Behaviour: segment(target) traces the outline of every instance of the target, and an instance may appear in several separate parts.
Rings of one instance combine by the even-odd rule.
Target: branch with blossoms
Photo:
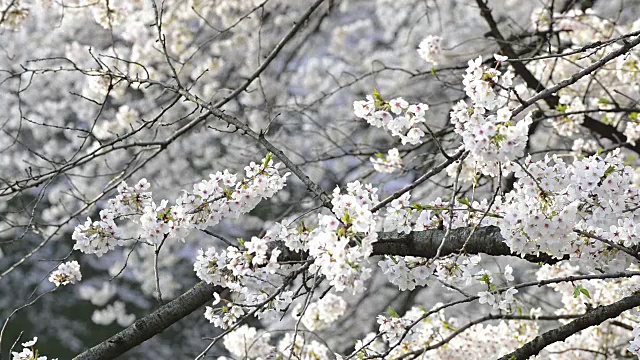
[[[124,143],[127,139],[155,123],[175,105],[180,97],[178,96],[154,118],[112,140],[108,141],[92,151],[60,166],[56,163],[52,163],[53,170],[13,182],[3,181],[7,186],[0,189],[0,195],[16,195],[28,189],[52,182],[57,177],[83,165],[117,151],[125,151],[132,148],[148,149],[150,147],[158,147],[142,164],[133,168],[125,175],[128,166],[110,182],[114,185],[104,190],[101,194],[91,201],[87,201],[85,206],[79,210],[66,221],[60,224],[58,228],[65,226],[71,219],[87,210],[117,186],[118,182],[126,179],[134,174],[166,149],[180,137],[208,118],[210,114],[200,116],[179,129],[163,141],[135,141],[131,143]],[[48,68],[32,68],[22,67],[23,71],[17,72],[9,71],[10,78],[20,78],[20,76],[33,76],[38,73],[69,71],[76,71],[95,78],[95,82],[108,88],[104,96],[103,107],[114,86],[120,82],[119,77],[122,73],[116,66],[112,69],[104,62],[94,57],[100,68],[108,70],[103,72],[93,69],[89,70],[83,69],[67,58],[59,58],[55,57],[40,61],[48,61],[61,60],[72,65],[71,68],[61,68],[53,70]],[[296,34],[302,29],[305,22],[324,1],[318,0],[296,21],[290,30],[271,51],[264,62],[256,69],[250,77],[221,101],[215,104],[215,109],[219,108],[239,95],[258,77],[267,69],[269,65]],[[27,7],[21,7],[18,2],[12,1],[2,12],[0,26],[6,26],[10,29],[18,29],[30,11]],[[151,80],[150,73],[144,65],[115,56],[113,59],[122,61],[135,67],[138,71],[142,69],[145,75],[136,74],[135,79],[130,81],[131,85],[136,83],[140,86],[147,84],[165,84]],[[36,253],[50,241],[56,233],[46,236],[40,243],[22,258],[0,274],[0,278],[4,277]],[[126,113],[121,117],[127,117],[126,122],[131,123],[138,113],[126,107]],[[158,28],[158,36],[162,38],[161,17],[156,8],[156,24]],[[175,73],[165,46],[163,50],[165,58]],[[316,185],[309,182],[310,186],[315,190],[319,189]],[[289,162],[291,167],[298,168]],[[299,169],[296,174],[302,174]],[[110,14],[107,19],[111,22]],[[163,44],[165,39],[160,39]]]
[[[320,215],[317,229],[304,227],[296,230],[281,226],[270,231],[261,238],[254,237],[240,248],[230,247],[222,253],[213,248],[200,253],[195,266],[197,275],[207,282],[230,288],[246,306],[261,302],[268,291],[260,287],[260,295],[251,295],[246,289],[253,276],[270,285],[269,275],[284,269],[278,262],[280,251],[273,248],[269,256],[269,243],[282,241],[290,251],[307,251],[317,269],[337,291],[351,290],[355,293],[362,291],[364,282],[370,277],[370,270],[365,265],[365,259],[374,254],[375,244],[383,243],[375,229],[382,219],[384,230],[411,234],[413,230],[433,228],[437,223],[446,224],[448,230],[432,246],[435,250],[434,258],[448,254],[447,246],[458,244],[457,250],[474,250],[473,236],[483,235],[483,225],[500,224],[497,228],[502,236],[507,235],[497,243],[508,245],[495,251],[510,255],[514,249],[521,249],[523,255],[544,252],[561,259],[571,249],[566,246],[558,248],[553,239],[575,235],[570,219],[578,216],[588,217],[598,205],[589,194],[596,191],[609,197],[629,181],[629,174],[615,152],[603,159],[597,156],[574,162],[569,167],[554,157],[555,172],[540,174],[540,163],[527,162],[504,168],[514,173],[521,186],[508,199],[474,204],[460,200],[448,204],[439,201],[431,205],[409,204],[410,192],[401,192],[382,208],[377,197],[377,188],[355,182],[348,184],[345,194],[337,187],[331,200],[332,215]],[[471,129],[491,138],[489,142],[477,137],[465,137],[465,146],[480,149],[472,154],[488,176],[522,148],[522,132],[527,123],[513,131],[508,109],[502,108],[494,119],[502,132],[498,133],[480,124],[485,112],[495,108],[495,95],[489,90],[501,73],[486,68],[478,61],[470,62],[469,78],[465,79],[466,90],[475,103],[469,111],[462,102],[457,114],[460,134],[466,136]],[[452,270],[446,267],[453,264],[453,276],[457,272],[455,264],[418,261],[411,263],[391,257],[382,262],[384,270],[401,289],[426,284],[434,266],[444,266],[436,272],[441,276]],[[513,301],[513,292],[506,291],[505,299],[499,301],[494,298],[490,274],[476,275],[477,260],[469,259],[463,264],[470,269],[461,270],[463,278],[476,277],[490,286],[479,298],[484,302],[508,309]],[[243,310],[234,311],[232,306],[220,315],[209,316],[211,321],[224,327],[236,327],[237,314],[244,314]],[[363,104],[364,117],[370,117],[376,107],[393,107],[378,96],[371,104]],[[164,210],[166,204],[159,209],[171,217],[159,216],[166,229],[162,233],[169,233],[173,228],[170,221],[182,211]],[[457,228],[474,221],[473,212],[483,214],[469,233],[452,234],[454,222]],[[508,208],[528,204],[540,214],[528,219],[517,214],[533,213]],[[570,178],[581,192],[574,194],[560,190]],[[629,244],[635,243],[635,229],[624,228]],[[617,206],[633,203],[638,195],[632,191],[623,195],[629,198]],[[543,202],[519,201],[519,197],[535,196],[541,197]],[[403,256],[424,244],[405,244]],[[599,261],[600,251],[584,253],[579,247],[580,252]],[[409,266],[413,278],[406,279],[400,273]],[[393,104],[401,110],[410,106],[397,99]],[[402,119],[386,118],[387,125]],[[257,170],[249,168],[246,176],[251,177]],[[562,197],[577,196],[569,206],[570,201]],[[270,158],[263,160],[264,168],[269,166]],[[492,250],[483,245],[480,250],[485,253]],[[203,218],[204,224],[208,224],[210,213]],[[505,231],[511,226],[522,231]],[[486,217],[490,210],[499,214]],[[209,191],[198,188],[206,197]],[[622,237],[621,231],[612,236]],[[410,113],[409,118],[421,115]],[[387,115],[375,113],[383,119]],[[378,210],[385,209],[384,217]],[[536,189],[533,193],[526,187]],[[212,192],[219,192],[218,186]]]
[[[609,46],[617,41],[623,41],[622,46],[564,80],[556,84],[550,88],[546,88],[523,63],[526,59],[519,59],[509,42],[505,40],[496,23],[488,6],[488,1],[475,0],[480,9],[481,14],[491,29],[490,34],[495,38],[496,42],[503,54],[507,56],[509,63],[513,65],[514,70],[525,82],[528,87],[538,93],[536,95],[526,100],[521,101],[521,105],[513,111],[515,115],[539,100],[544,100],[552,110],[562,104],[567,104],[571,100],[566,100],[556,95],[558,91],[576,82],[585,76],[589,76],[612,60],[627,53],[640,43],[640,37],[628,41],[627,39],[640,35],[638,31],[625,34],[605,43]],[[620,144],[640,154],[640,149],[635,144],[635,131],[622,134],[614,127],[609,124],[603,123],[587,115],[580,115],[572,120],[609,140]],[[574,52],[561,54],[560,56],[578,55],[603,44],[602,40],[594,43],[585,45]],[[560,109],[571,117],[569,108],[565,106]],[[569,134],[575,131],[570,129]],[[553,25],[550,23],[550,31]]]
[[[342,358],[330,349],[340,338],[325,343],[319,334],[345,315],[346,309],[377,290],[378,274],[400,291],[413,292],[398,314],[392,309],[376,318],[379,330],[360,339],[351,357],[396,359],[420,356],[481,358],[514,351],[556,351],[555,339],[593,336],[620,354],[622,345],[609,346],[609,338],[635,337],[627,351],[639,354],[638,319],[624,307],[596,319],[584,320],[599,306],[608,307],[630,294],[635,296],[640,229],[636,224],[640,195],[627,149],[636,151],[640,128],[634,98],[637,75],[639,32],[577,10],[555,14],[552,7],[532,14],[534,31],[504,37],[485,0],[476,2],[502,54],[475,57],[466,65],[431,70],[439,92],[457,91],[449,117],[437,116],[438,102],[410,91],[388,98],[357,83],[371,76],[382,79],[387,73],[413,77],[416,73],[403,69],[419,58],[434,65],[450,59],[447,40],[431,33],[409,50],[415,59],[395,54],[394,44],[407,34],[400,24],[390,32],[386,24],[373,22],[361,14],[403,10],[372,3],[350,14],[350,4],[327,3],[326,10],[290,53],[280,57],[296,34],[303,32],[324,0],[290,10],[286,4],[236,2],[214,7],[193,4],[192,12],[179,3],[152,3],[148,17],[134,25],[120,16],[143,5],[96,2],[96,21],[112,34],[106,54],[89,51],[91,64],[55,56],[26,63],[20,70],[7,70],[7,82],[16,83],[20,125],[9,138],[34,167],[2,179],[1,195],[36,204],[6,211],[43,234],[40,244],[0,274],[0,280],[25,263],[77,215],[100,207],[73,231],[74,250],[109,259],[124,246],[131,247],[123,266],[135,274],[145,296],[171,299],[180,288],[172,278],[181,252],[203,283],[78,357],[118,356],[209,302],[203,317],[222,330],[198,351],[201,358],[220,343],[235,358]],[[69,114],[26,95],[36,82],[21,86],[24,78],[46,75],[87,77],[81,91],[71,93],[95,107],[94,113],[80,105]],[[562,337],[541,335],[536,323],[518,314],[526,307],[524,289],[542,286],[561,295],[562,306],[555,311],[560,323],[580,313],[572,328],[559,327]],[[192,166],[194,178],[214,163],[225,169],[262,147],[270,152],[262,161],[245,166],[245,177],[223,170],[181,191]],[[95,323],[128,326],[136,316],[125,312],[121,301],[91,315]],[[459,300],[410,308],[420,290],[442,284]],[[73,145],[50,156],[49,136],[22,130],[23,122],[39,129],[56,128]],[[598,139],[613,139],[613,146],[576,138],[569,157],[554,149],[585,129],[600,131]],[[56,287],[79,280],[77,264],[65,263],[49,275]],[[516,257],[544,265],[536,271],[537,281],[517,280]],[[79,290],[80,297],[103,307],[115,293],[110,285],[101,290]],[[487,315],[468,321],[451,312],[471,303]],[[51,125],[31,112],[35,103],[47,105],[38,114],[61,113],[62,124]],[[360,53],[374,53],[381,44],[392,49],[393,59],[360,59]],[[144,179],[132,186],[122,182],[146,170],[157,177],[158,190]],[[197,230],[226,237],[249,236],[222,245],[209,243]],[[353,92],[339,98],[354,100],[352,113],[332,96],[353,86]],[[41,214],[57,226],[43,226],[36,210],[45,205],[62,204]],[[281,165],[296,176],[304,186],[284,188],[288,178]],[[271,337],[274,323],[294,325],[286,334]],[[548,142],[537,142],[544,117],[550,125]],[[16,357],[39,357],[32,341]],[[241,18],[216,30],[215,21],[227,21],[225,10]],[[267,38],[271,20],[280,35],[272,41]],[[463,69],[462,79],[448,80],[447,72]],[[384,29],[370,48],[368,32]],[[107,177],[96,194],[94,177]],[[322,123],[326,118],[349,118],[348,122]],[[603,329],[614,322],[626,325],[610,332]],[[351,61],[364,64],[355,72],[346,66]],[[252,315],[261,321],[258,327],[247,325]],[[101,200],[114,189],[118,194],[107,202]],[[117,31],[118,20],[126,23],[124,34]],[[527,42],[520,51],[509,41]],[[67,52],[77,55],[79,46],[71,45]],[[120,153],[132,158],[114,163]],[[503,176],[513,180],[503,191]],[[58,193],[74,199],[63,204]],[[43,150],[32,149],[30,136]],[[348,157],[329,154],[337,148]],[[0,27],[17,25],[0,19]],[[176,179],[167,175],[175,164]],[[20,221],[6,221],[17,229]],[[127,271],[116,275],[124,282]],[[399,24],[413,21],[410,14]],[[485,326],[482,321],[502,319]]]
[[[79,359],[89,359],[120,355],[143,341],[152,337],[170,325],[213,299],[212,293],[222,293],[222,287],[212,287],[203,281],[191,290],[180,297],[163,306],[154,313],[144,318],[140,319],[133,325],[77,357]],[[428,258],[434,256],[444,235],[444,230],[427,230],[420,232],[415,232],[408,235],[390,234],[380,234],[380,242],[374,244],[374,255],[418,256]],[[467,228],[453,229],[449,235],[449,240],[440,255],[444,256],[459,252],[468,238],[467,249],[470,254],[483,254],[499,256],[510,255],[519,256],[511,253],[500,237],[498,227],[488,227],[475,230]],[[620,273],[597,275],[590,275],[547,280],[518,284],[514,288],[521,288],[533,286],[540,286],[557,282],[571,282],[584,279],[618,278],[626,276],[636,276],[640,274],[636,273]],[[292,252],[283,251],[278,261],[302,260],[299,256]],[[557,260],[546,256],[525,256],[527,260],[535,262],[546,261],[554,264]],[[434,311],[439,311],[445,308],[480,299],[479,295],[448,304]],[[163,319],[163,325],[142,326],[138,324],[153,324],[157,322],[156,318]],[[178,314],[174,314],[175,309],[184,309]],[[184,307],[183,303],[190,304],[188,308]]]
[[[516,350],[499,358],[500,360],[523,359],[539,354],[541,350],[555,342],[563,341],[570,336],[587,328],[593,326],[598,325],[609,319],[619,316],[622,312],[630,310],[636,307],[640,306],[640,295],[633,294],[609,305],[599,307],[571,322],[558,328],[545,332]]]

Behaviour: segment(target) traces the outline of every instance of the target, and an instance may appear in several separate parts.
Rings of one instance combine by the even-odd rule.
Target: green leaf
[[[426,209],[419,203],[413,203],[412,205],[413,209],[420,211]]]
[[[580,295],[581,294],[580,289],[581,285],[577,285],[579,286],[574,287],[573,296],[574,298],[578,298]]]
[[[450,323],[446,321],[442,321],[442,325],[444,329],[452,331],[457,331],[457,328],[456,328],[450,324]]]
[[[344,213],[343,218],[342,216],[342,221],[346,224],[350,224],[351,222],[351,218],[349,214],[348,213]]]
[[[400,318],[399,314],[397,314],[397,313],[394,309],[390,308],[389,308],[385,314],[386,314],[393,318]]]
[[[385,157],[382,153],[378,152],[374,154],[376,155],[375,156],[380,159],[384,160],[385,158]]]
[[[374,104],[376,108],[381,108],[387,103],[375,87],[372,92],[372,94],[374,98]]]
[[[574,291],[573,294],[574,298],[578,298],[581,294],[585,295],[588,299],[591,299],[590,295],[587,289],[585,289],[582,285],[578,285],[574,287]]]
[[[614,172],[615,172],[615,168],[613,166],[609,166],[601,178],[600,181],[603,181],[610,175]]]
[[[487,284],[491,284],[491,279],[489,275],[487,274],[483,274],[478,280]]]

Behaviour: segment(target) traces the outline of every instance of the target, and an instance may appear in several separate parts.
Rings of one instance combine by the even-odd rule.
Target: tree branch
[[[598,325],[607,320],[618,316],[623,312],[631,309],[640,305],[640,293],[634,293],[634,294],[624,298],[610,305],[599,307],[583,316],[567,324],[546,332],[538,336],[513,352],[503,356],[498,360],[522,360],[538,354],[545,347],[553,343],[564,340],[570,336],[592,326]]]
[[[603,66],[610,61],[626,53],[631,49],[640,43],[640,36],[631,41],[623,40],[623,45],[592,64],[576,73],[570,77],[556,84],[550,88],[545,88],[526,67],[522,61],[517,59],[519,58],[509,43],[500,32],[488,6],[488,1],[475,0],[481,11],[481,14],[491,29],[490,33],[495,39],[502,53],[507,56],[515,71],[525,82],[529,88],[539,93],[526,100],[517,108],[512,112],[514,116],[526,109],[526,108],[539,100],[544,100],[549,107],[554,108],[559,104],[559,97],[555,93],[561,89],[573,84],[583,77],[591,74]],[[601,122],[589,116],[586,115],[582,126],[615,143],[624,144],[625,147],[639,154],[640,154],[640,145],[633,145],[628,143],[625,135],[620,132],[613,126]],[[629,37],[640,35],[640,30],[624,35]]]
[[[474,229],[471,227],[451,229],[439,256],[445,256],[461,252],[465,242],[469,239],[465,247],[468,254],[485,254],[495,256],[522,256],[518,253],[513,253],[504,241],[497,226],[487,226]],[[387,233],[380,233],[378,242],[373,244],[373,255],[385,255],[414,256],[428,258],[434,258],[445,235],[446,231],[434,229],[407,234]],[[557,259],[545,254],[536,255],[526,255],[522,257],[531,262],[542,262],[550,264],[555,263],[563,259]]]
[[[157,334],[160,333],[174,323],[185,317],[212,299],[214,292],[221,292],[223,289],[207,283],[200,282],[184,294],[163,306],[149,315],[139,319],[132,325],[106,340],[86,351],[76,356],[73,360],[84,360],[113,359]]]

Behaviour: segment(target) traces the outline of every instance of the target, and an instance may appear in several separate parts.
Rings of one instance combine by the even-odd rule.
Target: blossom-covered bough
[[[609,2],[587,9],[581,1],[522,4],[476,0],[457,7],[456,2],[406,1],[102,1],[40,2],[0,1],[0,105],[5,111],[0,117],[0,295],[0,359],[106,358],[329,359],[608,359],[640,356],[640,224],[639,160],[640,28],[638,10]]]

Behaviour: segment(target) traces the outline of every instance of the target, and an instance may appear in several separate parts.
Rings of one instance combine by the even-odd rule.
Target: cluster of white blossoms
[[[451,285],[469,287],[480,284],[486,285],[486,290],[478,292],[480,304],[486,304],[501,312],[508,313],[512,312],[516,303],[515,295],[518,291],[514,288],[508,288],[503,291],[499,291],[492,272],[480,265],[481,255],[467,256],[462,256],[450,257],[435,259],[427,259],[415,257],[386,256],[378,264],[391,283],[397,285],[400,291],[413,290],[418,286],[431,285],[437,279]],[[507,265],[501,275],[507,283],[514,280],[512,266]]]
[[[131,218],[134,222],[138,221],[137,217],[143,210],[153,204],[152,197],[152,193],[147,191],[150,187],[149,182],[143,178],[136,185],[132,187],[123,181],[117,188],[118,194],[113,198],[109,200],[106,208],[100,211],[100,220],[93,221],[89,217],[85,223],[76,227],[71,238],[77,242],[74,245],[74,250],[79,250],[84,253],[91,254],[95,254],[99,257],[118,246],[124,245],[124,241],[125,235],[122,229],[118,227],[114,220]]]
[[[136,228],[139,232],[126,238],[139,239],[151,244],[156,244],[170,236],[183,239],[188,231],[195,228],[201,229],[215,225],[225,217],[236,217],[252,210],[262,199],[271,197],[285,186],[286,178],[289,174],[280,175],[278,170],[282,164],[273,162],[272,155],[268,154],[259,165],[253,162],[245,168],[246,178],[237,182],[237,176],[228,172],[211,174],[209,179],[194,185],[193,192],[184,191],[173,206],[169,206],[168,201],[163,199],[158,206],[153,200],[151,192],[147,191],[150,186],[146,179],[140,180],[133,188],[122,182],[118,188],[118,195],[109,201],[107,207],[100,211],[100,221],[93,221],[89,217],[85,223],[76,227],[72,237],[76,242],[73,248],[83,252],[100,256],[118,246],[124,245],[125,235],[122,229],[118,227],[114,220],[129,219],[140,226]]]
[[[331,350],[327,347],[326,343],[315,340],[316,339],[311,340],[312,336],[301,334],[297,334],[297,336],[292,333],[286,333],[282,339],[278,343],[276,360],[281,356],[284,359],[290,359],[288,358],[306,360],[330,359],[332,354]],[[336,360],[341,359],[336,356]]]
[[[309,255],[315,260],[309,270],[313,273],[317,270],[328,279],[337,292],[349,290],[355,293],[364,291],[364,283],[371,275],[371,269],[367,266],[369,257],[373,250],[373,243],[377,241],[376,222],[376,216],[371,212],[371,208],[378,202],[377,189],[372,187],[371,184],[364,185],[357,181],[346,184],[346,194],[341,193],[339,186],[334,190],[332,201],[332,215],[319,215],[319,226],[311,232],[307,241],[307,248]]]
[[[438,65],[438,59],[442,51],[441,43],[442,39],[440,36],[429,35],[421,41],[417,50],[419,55],[425,62],[430,63],[434,65]]]
[[[413,290],[418,286],[424,286],[430,284],[433,279],[431,276],[434,272],[435,266],[433,263],[423,258],[407,256],[403,257],[397,256],[385,256],[384,260],[380,260],[378,264],[391,283],[398,286],[400,291]]]
[[[116,287],[110,282],[104,282],[101,288],[96,288],[92,286],[88,285],[81,286],[78,290],[78,294],[80,298],[86,300],[90,301],[94,305],[99,306],[103,306],[109,302],[111,298],[115,295],[116,291]]]
[[[415,212],[409,201],[411,194],[407,192],[398,198],[393,200],[386,208],[386,212],[383,223],[383,231],[388,232],[396,231],[399,233],[410,233],[412,230],[412,226],[411,221]]]
[[[274,352],[274,348],[269,343],[271,335],[265,332],[259,334],[256,329],[245,324],[239,327],[224,337],[223,344],[230,354],[237,358],[242,359],[248,358],[249,359],[262,358]]]
[[[109,200],[107,209],[112,213],[125,217],[135,215],[141,213],[144,209],[152,204],[152,193],[149,191],[150,187],[150,183],[144,178],[132,187],[128,186],[126,182],[121,182],[117,189],[118,193],[115,197]]]
[[[366,100],[356,101],[353,103],[354,113],[356,117],[364,119],[371,125],[379,128],[383,128],[401,139],[402,144],[408,144],[416,145],[422,143],[422,139],[425,135],[424,131],[417,126],[426,121],[424,117],[425,113],[430,107],[426,104],[410,104],[402,98],[396,98],[386,102],[377,91],[373,91],[373,95],[367,95]]]
[[[99,289],[89,285],[82,286],[78,290],[78,294],[81,299],[88,300],[94,305],[104,308],[94,310],[90,320],[95,324],[107,326],[114,322],[123,327],[131,325],[137,317],[133,314],[127,314],[125,302],[117,300],[107,306],[107,304],[116,293],[116,287],[110,282],[104,282]]]
[[[124,242],[123,238],[124,234],[120,228],[115,223],[110,212],[103,209],[100,213],[101,220],[92,221],[89,217],[84,224],[77,225],[72,235],[72,239],[76,242],[74,245],[74,250],[79,250],[84,253],[89,254],[95,254],[99,257],[118,246],[122,246]]]
[[[279,290],[279,285],[283,283],[283,278],[276,271],[282,268],[287,271],[290,266],[278,264],[277,259],[281,250],[268,246],[275,244],[273,234],[269,232],[262,238],[253,237],[251,241],[245,242],[240,248],[231,246],[218,253],[215,248],[210,248],[206,251],[200,250],[194,266],[194,270],[199,278],[208,283],[218,285],[229,289],[235,301],[218,307],[213,307],[222,301],[219,295],[215,294],[216,299],[211,306],[206,306],[205,317],[216,326],[225,329],[233,325],[243,315],[257,306],[261,308],[254,314],[259,318],[273,319],[293,301],[293,292]]]
[[[604,157],[597,155],[575,160],[569,165],[557,156],[546,156],[544,160],[533,162],[528,157],[522,165],[510,164],[507,168],[515,173],[517,180],[513,191],[496,200],[500,205],[498,225],[505,241],[513,251],[525,254],[546,253],[558,258],[567,254],[582,260],[583,266],[606,266],[623,270],[629,263],[627,256],[596,238],[601,237],[620,245],[631,246],[638,244],[640,227],[634,224],[634,218],[640,198],[640,192],[633,184],[633,170],[625,164],[618,148]],[[575,230],[579,230],[593,236],[578,235]]]
[[[478,293],[479,299],[479,304],[486,304],[492,306],[494,310],[500,310],[504,311],[509,312],[513,309],[516,303],[516,300],[514,296],[518,291],[518,290],[514,288],[510,288],[503,292],[482,291]]]
[[[38,338],[34,337],[33,339],[27,342],[21,344],[23,347],[22,351],[18,352],[12,352],[12,360],[48,360],[47,356],[41,356],[38,351],[34,346],[37,342]],[[58,360],[57,359],[50,359],[52,360]]]
[[[180,228],[196,228],[201,229],[215,225],[224,217],[237,217],[250,211],[263,199],[270,198],[285,186],[286,180],[290,173],[280,174],[279,169],[282,164],[273,162],[272,154],[270,153],[258,164],[251,162],[245,169],[245,179],[237,182],[237,176],[226,171],[210,175],[210,179],[195,184],[191,193],[185,191],[176,201],[176,205],[171,210],[171,218]]]
[[[60,264],[57,269],[50,274],[49,281],[53,283],[58,287],[70,284],[74,284],[82,279],[82,276],[80,270],[80,265],[76,260]]]
[[[348,194],[340,194],[339,188],[334,192],[333,213],[342,217],[339,221],[334,215],[319,215],[319,227],[312,230],[303,226],[293,229],[280,223],[276,224],[261,238],[253,237],[250,241],[242,242],[240,247],[230,246],[221,251],[211,248],[200,251],[194,266],[197,276],[206,282],[230,289],[232,301],[222,300],[217,294],[213,306],[206,306],[205,317],[216,326],[227,329],[239,319],[259,305],[263,307],[254,314],[259,318],[273,318],[290,306],[293,300],[293,291],[283,291],[279,287],[283,280],[280,270],[284,273],[296,272],[295,266],[278,264],[278,256],[282,253],[277,244],[283,244],[292,252],[306,251],[313,260],[309,271],[324,274],[337,291],[351,290],[355,292],[364,290],[364,282],[370,275],[371,270],[366,265],[366,260],[373,250],[371,245],[376,239],[374,216],[368,209],[377,202],[376,189],[356,182],[348,185]],[[323,299],[310,305],[302,316],[302,323],[309,328],[318,329],[335,320],[345,312],[347,302],[333,294],[327,294]],[[215,306],[224,301],[219,307]]]
[[[532,120],[529,113],[523,120],[515,122],[512,118],[512,113],[507,106],[510,100],[513,75],[509,70],[503,75],[499,70],[490,68],[482,64],[482,56],[474,60],[470,60],[463,81],[465,91],[471,102],[471,106],[462,100],[454,106],[451,112],[451,121],[454,126],[454,131],[462,137],[464,148],[470,153],[466,161],[470,162],[476,170],[481,172],[485,175],[494,176],[499,174],[499,164],[516,158],[522,155],[528,139],[528,130]]]
[[[414,231],[421,231],[429,229],[444,228],[457,228],[477,224],[480,219],[482,225],[495,225],[495,220],[490,216],[483,216],[488,210],[488,201],[485,199],[480,202],[474,201],[471,203],[465,200],[456,199],[452,205],[438,197],[436,199],[425,204],[419,203],[410,203],[410,193],[406,193],[394,200],[385,208],[385,215],[381,225],[384,232],[395,232],[408,234]],[[454,211],[449,211],[453,205]]]
[[[579,156],[587,154],[592,154],[597,152],[598,147],[598,143],[593,139],[589,139],[579,138],[574,140],[572,147],[572,151],[575,155]]]
[[[308,305],[302,316],[302,323],[308,330],[312,331],[321,330],[327,327],[343,315],[347,308],[347,302],[341,297],[331,293],[328,293],[319,300]],[[294,309],[293,314],[295,318],[300,318],[299,314],[303,309],[303,304],[298,304]]]
[[[90,319],[96,324],[102,325],[106,326],[111,324],[115,321],[118,325],[122,327],[126,327],[130,325],[134,322],[136,318],[134,314],[127,314],[126,310],[126,306],[124,302],[120,301],[114,301],[113,303],[106,306],[105,308],[94,311]]]
[[[281,251],[276,248],[269,248],[269,245],[274,243],[269,233],[262,238],[254,237],[249,241],[245,242],[239,247],[230,246],[225,250],[218,252],[213,246],[205,251],[201,249],[194,265],[194,270],[199,278],[208,283],[224,287],[236,291],[242,288],[244,277],[248,275],[257,275],[257,272],[262,272],[264,275],[273,274],[280,268],[277,259]]]
[[[230,328],[232,326],[245,314],[245,312],[242,306],[234,305],[229,307],[225,306],[218,308],[211,307],[207,306],[205,311],[204,316],[207,320],[215,326],[224,329]],[[217,305],[214,301],[213,306]]]
[[[376,153],[375,157],[370,157],[370,162],[372,163],[375,170],[382,173],[392,173],[397,171],[402,170],[403,164],[402,159],[397,148],[394,148],[389,150],[386,156],[381,153]]]
[[[270,344],[271,334],[265,331],[260,331],[247,325],[242,325],[225,336],[223,344],[230,354],[234,356],[234,359],[286,359],[290,358],[302,360],[310,360],[327,359],[331,358],[331,351],[323,344],[315,340],[310,340],[308,335],[300,333],[295,336],[288,332],[278,341],[277,346]],[[230,358],[224,357],[218,357],[218,360],[231,360]]]
[[[466,324],[463,320],[452,317],[446,317],[444,310],[434,311],[443,305],[438,302],[429,313],[425,308],[414,307],[401,317],[393,312],[391,316],[378,315],[379,332],[382,336],[383,343],[372,333],[356,343],[356,350],[359,357],[378,357],[390,351],[383,359],[398,359],[405,358],[408,353],[418,353],[427,346],[438,344],[459,328]],[[537,335],[537,328],[535,322],[529,321],[502,321],[495,325],[486,325],[476,324],[466,331],[447,341],[445,346],[440,346],[428,352],[429,358],[438,359],[450,359],[454,358],[477,359],[493,358],[497,354],[508,353]]]
[[[620,278],[616,279],[594,279],[569,282],[550,283],[549,287],[561,295],[562,302],[563,306],[555,311],[557,315],[585,313],[591,309],[610,304],[625,296],[628,296],[640,289],[640,284],[637,283],[637,278]],[[552,265],[543,265],[536,272],[536,279],[539,281],[556,278],[560,278],[584,274],[580,266],[573,266],[565,262]],[[624,315],[619,319],[629,319],[637,317],[637,313]],[[628,269],[637,271],[638,267],[634,266]],[[562,322],[566,323],[570,322],[570,319],[563,319]]]
[[[309,233],[311,229],[305,226],[304,223],[300,226],[294,229],[282,223],[275,223],[267,233],[271,232],[276,239],[284,244],[291,251],[298,253],[307,249],[308,245]]]

